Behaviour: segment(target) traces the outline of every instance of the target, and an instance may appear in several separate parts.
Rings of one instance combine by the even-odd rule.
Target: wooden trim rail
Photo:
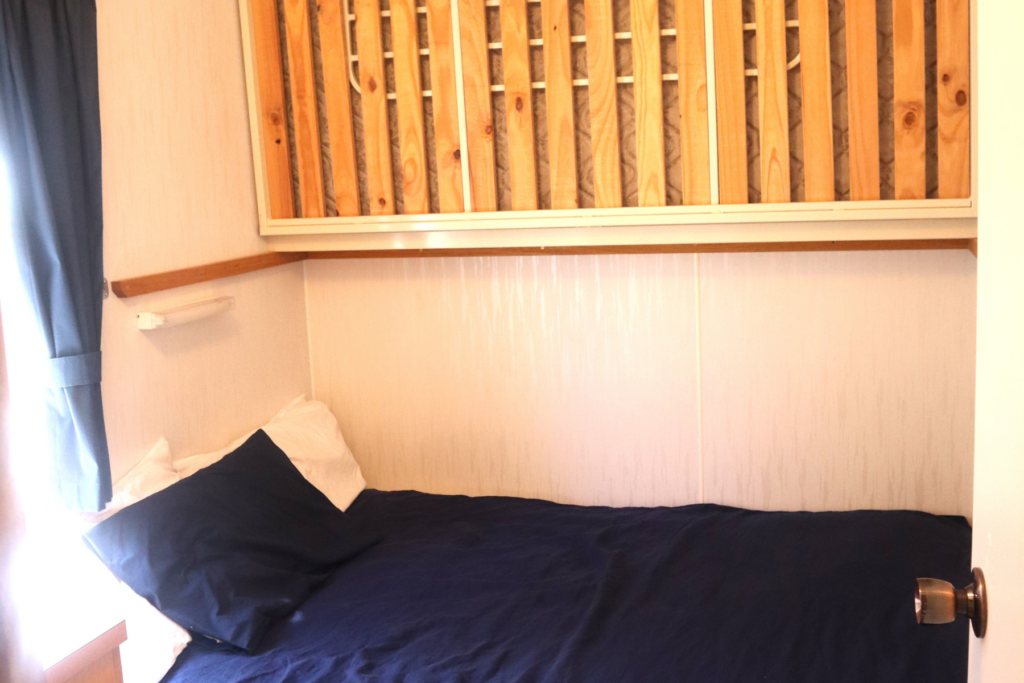
[[[968,250],[977,257],[977,238],[953,238],[946,239],[771,242],[655,244],[647,245],[589,245],[585,246],[399,249],[302,252],[275,252],[157,274],[110,282],[111,289],[118,298],[129,298],[225,278],[305,260],[341,259],[426,258],[490,256],[644,254],[689,253],[740,253],[852,251],[939,250]]]

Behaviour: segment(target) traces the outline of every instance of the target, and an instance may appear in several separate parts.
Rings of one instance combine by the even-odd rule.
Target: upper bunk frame
[[[261,233],[278,251],[533,248],[676,244],[801,243],[829,241],[967,239],[976,237],[976,155],[974,3],[967,0],[935,0],[938,188],[929,199],[925,182],[925,61],[924,0],[892,0],[894,199],[880,199],[878,63],[875,0],[845,0],[850,200],[836,201],[834,190],[833,119],[828,0],[796,0],[797,19],[788,18],[783,0],[754,0],[754,23],[744,25],[743,0],[672,0],[675,27],[669,28],[656,0],[628,0],[630,32],[615,32],[611,0],[584,0],[586,29],[572,35],[568,0],[389,0],[320,0],[315,18],[307,0],[239,0]],[[746,78],[755,76],[744,62],[744,30],[756,35],[757,127],[760,158],[760,203],[748,203]],[[803,202],[791,197],[787,72],[798,62],[802,89]],[[636,154],[636,206],[623,207],[617,89],[630,83]],[[593,207],[578,206],[575,87],[588,89]],[[504,135],[522,154],[509,153],[507,173],[512,205],[497,210],[494,97],[504,99]],[[680,150],[666,151],[662,84],[671,80],[678,89]],[[666,155],[677,157],[682,170],[682,201],[669,206],[665,189]],[[546,147],[548,208],[539,208],[535,145]],[[533,101],[543,90],[547,134],[542,141],[534,129]],[[606,47],[586,52],[586,79],[575,78],[572,48],[582,45]],[[620,43],[631,47],[632,75],[623,76],[611,56]],[[678,73],[663,73],[663,40],[675,41]],[[539,3],[543,35],[532,39],[527,29],[527,11]],[[544,83],[531,79],[531,48],[542,50]],[[500,13],[500,42],[488,41],[487,12]],[[795,61],[786,54],[787,33],[797,33],[800,45]],[[488,61],[501,51],[500,83]],[[431,100],[431,121],[424,122],[424,95]]]

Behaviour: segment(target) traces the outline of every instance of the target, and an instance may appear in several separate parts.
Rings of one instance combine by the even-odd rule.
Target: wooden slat
[[[938,96],[938,177],[940,198],[965,198],[971,196],[971,134],[970,111],[971,92],[970,73],[970,10],[968,0],[936,0],[936,13]]]
[[[617,108],[618,101],[616,80],[613,11],[612,0],[585,0],[585,21],[586,29],[589,103],[595,207],[600,208],[617,208],[622,206],[620,135]]]
[[[390,17],[398,120],[404,214],[429,214],[429,194],[428,189],[422,87],[420,64],[416,7],[416,0],[390,0]]]
[[[854,251],[933,250],[970,250],[973,240],[966,238],[947,239],[777,242],[654,244],[650,245],[589,245],[533,247],[457,248],[436,248],[330,251],[310,252],[308,258],[313,260],[346,259],[470,257],[479,256],[499,256],[637,254],[718,253],[813,252]]]
[[[360,215],[359,191],[346,42],[346,22],[343,16],[342,0],[320,0],[318,17],[324,84],[336,209],[339,216],[356,216]]]
[[[662,84],[659,12],[658,0],[630,0],[633,62],[637,153],[638,206],[665,206],[665,175]]]
[[[875,0],[846,0],[845,11],[846,21],[847,69],[849,120],[849,155],[851,200],[876,200],[880,198],[879,141],[876,17]]]
[[[190,285],[224,278],[274,267],[306,259],[306,252],[268,253],[151,275],[113,281],[110,282],[110,288],[118,298],[129,298]]]
[[[786,51],[785,0],[756,0],[755,7],[758,74],[758,93],[761,182],[761,203],[780,203],[789,202],[791,197],[789,151],[787,64]]]
[[[925,82],[924,5],[921,0],[893,0],[894,119],[895,181],[895,199],[925,199],[926,193]]]
[[[538,208],[538,194],[536,170],[531,78],[529,59],[529,43],[526,0],[503,0],[500,10],[507,136],[509,149],[509,164],[512,210],[533,210]]]
[[[122,621],[66,657],[48,668],[45,673],[45,683],[66,683],[79,680],[111,681],[119,678],[87,678],[79,675],[87,672],[98,663],[102,663],[102,670],[120,677],[119,646],[127,640],[126,622]],[[112,653],[119,653],[110,659]]]
[[[252,0],[252,11],[255,48],[255,69],[258,86],[263,145],[263,157],[266,173],[270,218],[294,218],[294,202],[283,76],[283,62],[280,47],[279,25],[276,0]]]
[[[568,0],[543,0],[542,5],[542,30],[544,45],[545,92],[551,199],[553,209],[578,209],[573,92],[571,65],[571,37]]]
[[[363,126],[368,192],[371,215],[390,215],[395,213],[393,181],[391,162],[391,145],[387,114],[386,85],[383,58],[379,0],[354,0],[354,11],[356,18],[357,44],[363,117],[362,122]]]
[[[717,115],[719,186],[719,200],[721,204],[744,204],[748,202],[748,186],[746,132],[746,118],[742,0],[715,0],[713,6]]]
[[[676,17],[678,77],[682,179],[682,197],[684,205],[705,205],[711,203],[709,127],[708,115],[704,1],[700,0],[675,0]]]
[[[464,211],[462,172],[454,49],[451,13],[451,0],[426,0],[429,57],[432,95],[431,99],[435,142],[439,206],[441,213],[460,213]]]
[[[799,0],[799,39],[801,59],[802,99],[802,122],[804,157],[805,200],[809,202],[834,201],[835,197],[830,33],[829,28],[828,0]]]
[[[284,6],[291,101],[294,125],[300,201],[302,216],[308,218],[325,216],[325,209],[318,114],[308,6],[307,0],[284,0]]]
[[[485,0],[458,0],[464,96],[472,206],[473,211],[497,211],[497,195],[492,105],[491,100],[485,6]]]

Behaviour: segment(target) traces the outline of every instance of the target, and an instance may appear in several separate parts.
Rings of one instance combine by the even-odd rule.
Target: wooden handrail
[[[685,253],[737,253],[916,250],[969,250],[977,256],[977,240],[968,238],[950,239],[778,242],[629,245],[473,248],[404,249],[303,252],[276,252],[219,262],[196,267],[110,282],[111,288],[118,298],[128,298],[233,276],[309,259],[360,259],[551,255],[656,254]]]

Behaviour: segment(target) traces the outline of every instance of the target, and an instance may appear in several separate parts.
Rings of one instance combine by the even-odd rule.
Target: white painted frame
[[[474,248],[516,246],[584,246],[686,243],[693,244],[744,242],[904,240],[971,238],[977,237],[977,81],[976,0],[971,0],[971,153],[972,197],[952,199],[813,202],[727,205],[718,204],[717,173],[713,173],[712,205],[629,208],[480,212],[472,213],[280,219],[269,219],[269,184],[265,163],[250,0],[238,0],[248,95],[260,234],[279,250],[441,248]],[[706,48],[709,90],[709,132],[712,172],[717,169],[713,28],[712,0],[705,0]],[[461,145],[466,148],[466,124],[463,104],[458,0],[451,1]],[[467,208],[471,202],[468,163],[463,164],[464,195]],[[864,226],[863,221],[879,221],[879,226]]]

